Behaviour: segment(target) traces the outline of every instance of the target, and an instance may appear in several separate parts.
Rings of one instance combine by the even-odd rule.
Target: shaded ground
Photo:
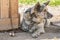
[[[55,39],[60,39],[60,30],[54,29],[50,27],[51,28],[46,28],[45,27],[46,33],[39,35],[41,36],[37,38],[33,38],[32,39],[31,34],[24,32],[19,32],[15,33],[15,37],[13,37],[9,36],[9,33],[8,32],[2,33],[0,33],[0,40],[45,40],[50,39],[48,40]],[[47,29],[47,30],[46,31],[46,29]]]

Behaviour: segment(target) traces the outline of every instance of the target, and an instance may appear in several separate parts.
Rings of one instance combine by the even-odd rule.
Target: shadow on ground
[[[45,28],[46,33],[39,35],[41,36],[37,38],[33,38],[32,39],[31,34],[24,32],[20,31],[15,33],[15,37],[13,37],[9,36],[9,32],[0,32],[0,40],[38,40],[42,39],[40,40],[52,39],[55,37],[58,38],[60,38],[60,30],[58,30],[54,28],[50,28],[52,27],[48,28]],[[18,30],[17,29],[17,31],[18,31]]]

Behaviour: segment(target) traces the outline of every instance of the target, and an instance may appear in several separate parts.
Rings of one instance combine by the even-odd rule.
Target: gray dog
[[[38,37],[41,33],[45,33],[44,26],[46,26],[47,19],[53,18],[52,17],[53,15],[48,12],[46,7],[49,3],[51,1],[48,1],[46,2],[41,5],[40,4],[38,1],[37,4],[34,6],[26,10],[23,16],[23,20],[21,24],[21,29],[24,31],[32,33],[32,37]]]

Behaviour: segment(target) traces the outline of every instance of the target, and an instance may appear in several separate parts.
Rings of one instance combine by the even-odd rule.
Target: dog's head
[[[49,3],[51,1],[48,1],[46,2],[41,5],[40,4],[38,1],[35,5],[35,6],[31,8],[30,13],[33,14],[37,14],[35,15],[39,14],[43,16],[45,17],[43,18],[48,18],[46,19],[52,18],[53,15],[51,14],[47,11],[47,7],[46,7]]]

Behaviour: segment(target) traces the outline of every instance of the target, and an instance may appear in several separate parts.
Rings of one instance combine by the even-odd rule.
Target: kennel
[[[9,30],[13,28],[13,29],[18,28],[19,21],[18,12],[18,0],[0,0],[0,31],[3,30]]]

